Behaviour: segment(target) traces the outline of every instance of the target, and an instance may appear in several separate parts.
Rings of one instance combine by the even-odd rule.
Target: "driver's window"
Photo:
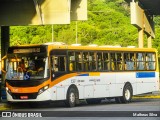
[[[64,56],[53,56],[51,57],[52,71],[57,72],[67,71],[66,70],[66,57]]]

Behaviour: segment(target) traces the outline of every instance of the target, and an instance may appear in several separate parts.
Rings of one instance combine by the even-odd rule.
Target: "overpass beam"
[[[9,30],[9,26],[1,26],[1,58],[2,58],[6,55],[8,47],[9,47],[10,37]],[[1,78],[1,82],[0,89],[1,87],[0,91],[1,90],[5,87],[4,86],[5,81],[4,83],[5,75],[2,71],[1,75],[2,73]],[[1,98],[1,94],[0,96]]]
[[[8,48],[9,46],[9,37],[10,39],[9,34],[9,26],[1,26],[1,58],[5,56]],[[0,100],[1,102],[1,98],[6,96],[2,96],[2,94],[1,94],[3,89],[4,92],[4,86],[5,82],[4,81],[5,77],[4,79],[5,74],[4,76],[3,72],[0,73],[3,75],[1,75],[0,90]]]
[[[143,48],[144,46],[144,30],[142,29],[140,29],[138,30],[139,34],[138,42],[139,48]]]
[[[138,28],[138,34],[139,32],[138,40],[138,44],[139,48],[143,48],[144,46],[144,35],[145,33],[148,37],[149,35],[148,40],[148,47],[150,48],[152,47],[151,40],[153,38],[155,38],[154,28],[153,15],[148,15],[146,11],[147,10],[143,10],[145,9],[141,7],[143,6],[140,6],[139,2],[134,2],[134,0],[131,3],[131,24]]]
[[[148,48],[152,48],[152,36],[149,35],[147,38],[148,42]]]

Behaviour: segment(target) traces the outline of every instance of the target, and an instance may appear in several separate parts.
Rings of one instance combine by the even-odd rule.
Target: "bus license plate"
[[[20,99],[28,99],[28,96],[20,96]]]

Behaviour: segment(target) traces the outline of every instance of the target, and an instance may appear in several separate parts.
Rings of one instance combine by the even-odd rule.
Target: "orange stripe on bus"
[[[70,73],[72,74],[68,74],[58,78],[52,82],[51,81],[50,87],[51,87],[67,79],[78,75],[77,73]]]

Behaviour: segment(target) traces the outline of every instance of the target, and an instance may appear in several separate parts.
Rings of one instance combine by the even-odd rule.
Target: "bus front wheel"
[[[70,88],[69,89],[67,95],[67,100],[66,98],[65,104],[69,107],[75,107],[76,103],[77,95],[76,89],[72,87]]]
[[[133,96],[133,92],[131,84],[128,83],[124,86],[123,91],[123,96],[119,97],[115,97],[116,104],[117,103],[127,103],[131,102],[132,96]]]
[[[131,102],[132,97],[133,93],[132,86],[130,84],[126,84],[124,87],[123,91],[123,95],[120,99],[121,102],[123,103],[127,103]]]

